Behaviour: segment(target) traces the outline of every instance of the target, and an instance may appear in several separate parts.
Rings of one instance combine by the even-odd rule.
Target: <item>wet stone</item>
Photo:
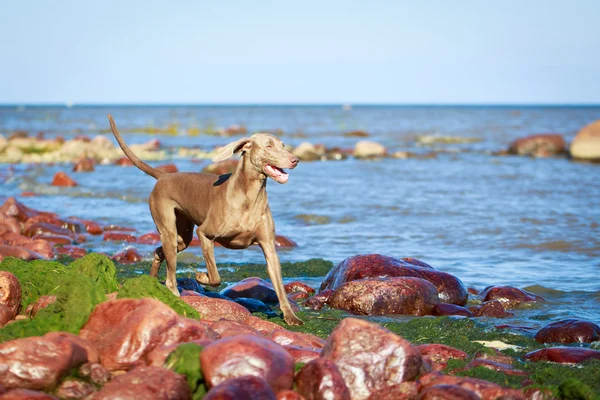
[[[600,340],[600,326],[590,321],[574,318],[570,318],[551,323],[540,329],[535,335],[535,340],[541,343],[561,343],[565,344],[572,343],[589,343]]]

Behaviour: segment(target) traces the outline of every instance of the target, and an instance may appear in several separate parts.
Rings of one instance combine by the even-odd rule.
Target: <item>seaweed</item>
[[[200,319],[200,315],[197,311],[174,295],[171,291],[161,284],[155,279],[147,275],[142,276],[126,280],[118,291],[117,298],[154,298],[168,305],[179,314],[187,318]]]
[[[22,301],[21,303],[23,311],[29,305],[38,300],[41,295],[55,295],[63,282],[71,272],[71,268],[56,262],[39,260],[31,261],[26,261],[12,257],[6,257],[0,264],[0,270],[5,270],[14,274],[21,284],[22,296]]]
[[[118,291],[118,285],[116,277],[116,267],[112,260],[105,255],[96,253],[91,253],[70,263],[69,267],[84,275],[89,277],[107,293]]]
[[[206,394],[206,388],[200,362],[200,354],[203,349],[203,347],[194,343],[186,343],[180,345],[168,356],[164,366],[169,369],[185,376],[188,384],[193,394],[193,400],[200,399]]]
[[[39,311],[35,318],[17,321],[6,326],[0,330],[0,342],[25,337],[40,336],[53,331],[63,331],[78,334],[96,305],[105,300],[104,293],[87,277],[77,273],[72,273],[63,277],[63,282],[54,293],[56,297],[56,302]]]

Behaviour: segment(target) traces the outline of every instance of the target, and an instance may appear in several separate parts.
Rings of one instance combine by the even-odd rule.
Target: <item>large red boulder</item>
[[[123,400],[190,400],[192,396],[191,390],[184,376],[165,368],[150,366],[142,366],[132,370],[125,374],[119,375],[106,384],[102,389],[91,396],[90,400],[112,400],[116,399]]]
[[[281,346],[267,339],[252,335],[243,334],[224,338],[213,342],[204,348],[200,355],[203,374],[208,387],[214,387],[231,378],[237,378],[248,375],[252,375],[265,380],[275,392],[291,388],[293,383],[294,369],[293,357]]]
[[[141,299],[120,299],[107,301],[100,304],[94,309],[87,322],[80,332],[80,336],[90,342],[98,350],[102,365],[110,370],[130,369],[143,360],[148,353],[158,346],[164,346],[176,343],[206,338],[214,339],[216,335],[208,325],[199,321],[194,321],[181,317],[171,308],[158,300],[147,298]]]
[[[8,271],[4,271],[0,270],[0,305],[3,305],[10,309],[14,315],[18,315],[21,304],[22,296],[21,286],[20,283],[15,275]]]
[[[434,285],[423,279],[411,277],[390,277],[386,278],[374,278],[355,280],[344,283],[335,289],[329,301],[329,305],[334,308],[343,309],[354,314],[371,315],[406,314],[421,316],[431,314],[435,305],[439,303],[438,293]]]
[[[13,340],[0,344],[0,372],[0,384],[7,388],[18,388],[38,390],[52,390],[63,376],[72,369],[88,361],[88,353],[85,348],[72,340],[69,336],[54,334],[48,334],[41,337],[32,337]]]
[[[337,366],[351,394],[351,398],[357,400],[366,399],[375,391],[401,382],[415,380],[421,370],[422,360],[419,350],[408,341],[375,323],[353,318],[346,318],[339,323],[330,335],[322,351],[321,356],[332,360]]]
[[[540,329],[535,335],[535,340],[541,343],[550,343],[552,342],[565,344],[578,342],[579,343],[589,343],[600,340],[600,326],[590,321],[572,318],[569,318],[554,322],[547,325]]]
[[[300,369],[295,378],[296,390],[307,400],[351,400],[350,393],[343,378],[334,362],[326,358],[318,358],[310,362]]]
[[[320,291],[328,289],[335,289],[344,283],[356,280],[370,278],[399,277],[412,277],[424,279],[432,283],[437,289],[440,302],[461,305],[465,305],[468,297],[467,289],[461,281],[453,275],[434,269],[426,263],[412,258],[398,259],[377,254],[361,255],[347,258],[331,270],[329,272],[321,284]]]
[[[212,321],[216,321],[223,319],[242,322],[252,315],[245,307],[244,307],[232,301],[204,296],[182,296],[181,300],[185,302],[199,312],[203,320]]]

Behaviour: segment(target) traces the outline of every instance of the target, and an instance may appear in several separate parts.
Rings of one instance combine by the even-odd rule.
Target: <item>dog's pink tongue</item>
[[[280,169],[271,165],[267,165],[266,167],[267,171],[268,172],[270,177],[277,182],[282,184],[287,182],[289,177],[287,173]]]

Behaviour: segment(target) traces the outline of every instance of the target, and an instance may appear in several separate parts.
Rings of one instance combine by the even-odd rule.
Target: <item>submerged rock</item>
[[[506,318],[507,317],[514,316],[514,314],[506,311],[502,303],[498,300],[492,300],[481,303],[479,306],[469,307],[469,311],[471,311],[474,316],[479,317]]]
[[[535,340],[541,343],[549,343],[553,342],[566,344],[571,343],[589,343],[600,340],[600,326],[590,321],[572,318],[569,318],[554,322],[547,325],[540,329],[535,335]]]
[[[355,280],[344,283],[335,289],[329,301],[331,307],[345,310],[355,314],[372,315],[407,314],[420,316],[431,314],[435,305],[439,302],[437,290],[431,283],[423,279],[411,277],[389,277],[387,278],[374,278]]]
[[[368,278],[403,277],[412,277],[419,278],[429,281],[436,287],[440,302],[461,305],[466,305],[468,294],[465,286],[459,279],[450,274],[436,270],[427,264],[412,258],[398,259],[377,254],[350,256],[328,272],[320,287],[320,291],[327,289],[335,289],[344,283],[356,280]]]
[[[422,360],[418,349],[406,340],[377,324],[353,318],[346,318],[339,323],[328,338],[321,356],[332,360],[338,368],[351,394],[351,398],[357,400],[366,399],[375,391],[382,389],[387,386],[407,381],[415,380],[421,368]]]
[[[535,303],[541,301],[546,301],[543,298],[527,291],[509,286],[487,286],[479,295],[483,302],[494,300],[500,301],[505,308],[513,308],[521,305],[525,303]]]
[[[527,155],[535,157],[548,157],[566,153],[566,144],[562,135],[553,133],[548,133],[546,134],[540,134],[532,135],[515,140],[510,146],[508,150],[509,154],[522,155]]]

